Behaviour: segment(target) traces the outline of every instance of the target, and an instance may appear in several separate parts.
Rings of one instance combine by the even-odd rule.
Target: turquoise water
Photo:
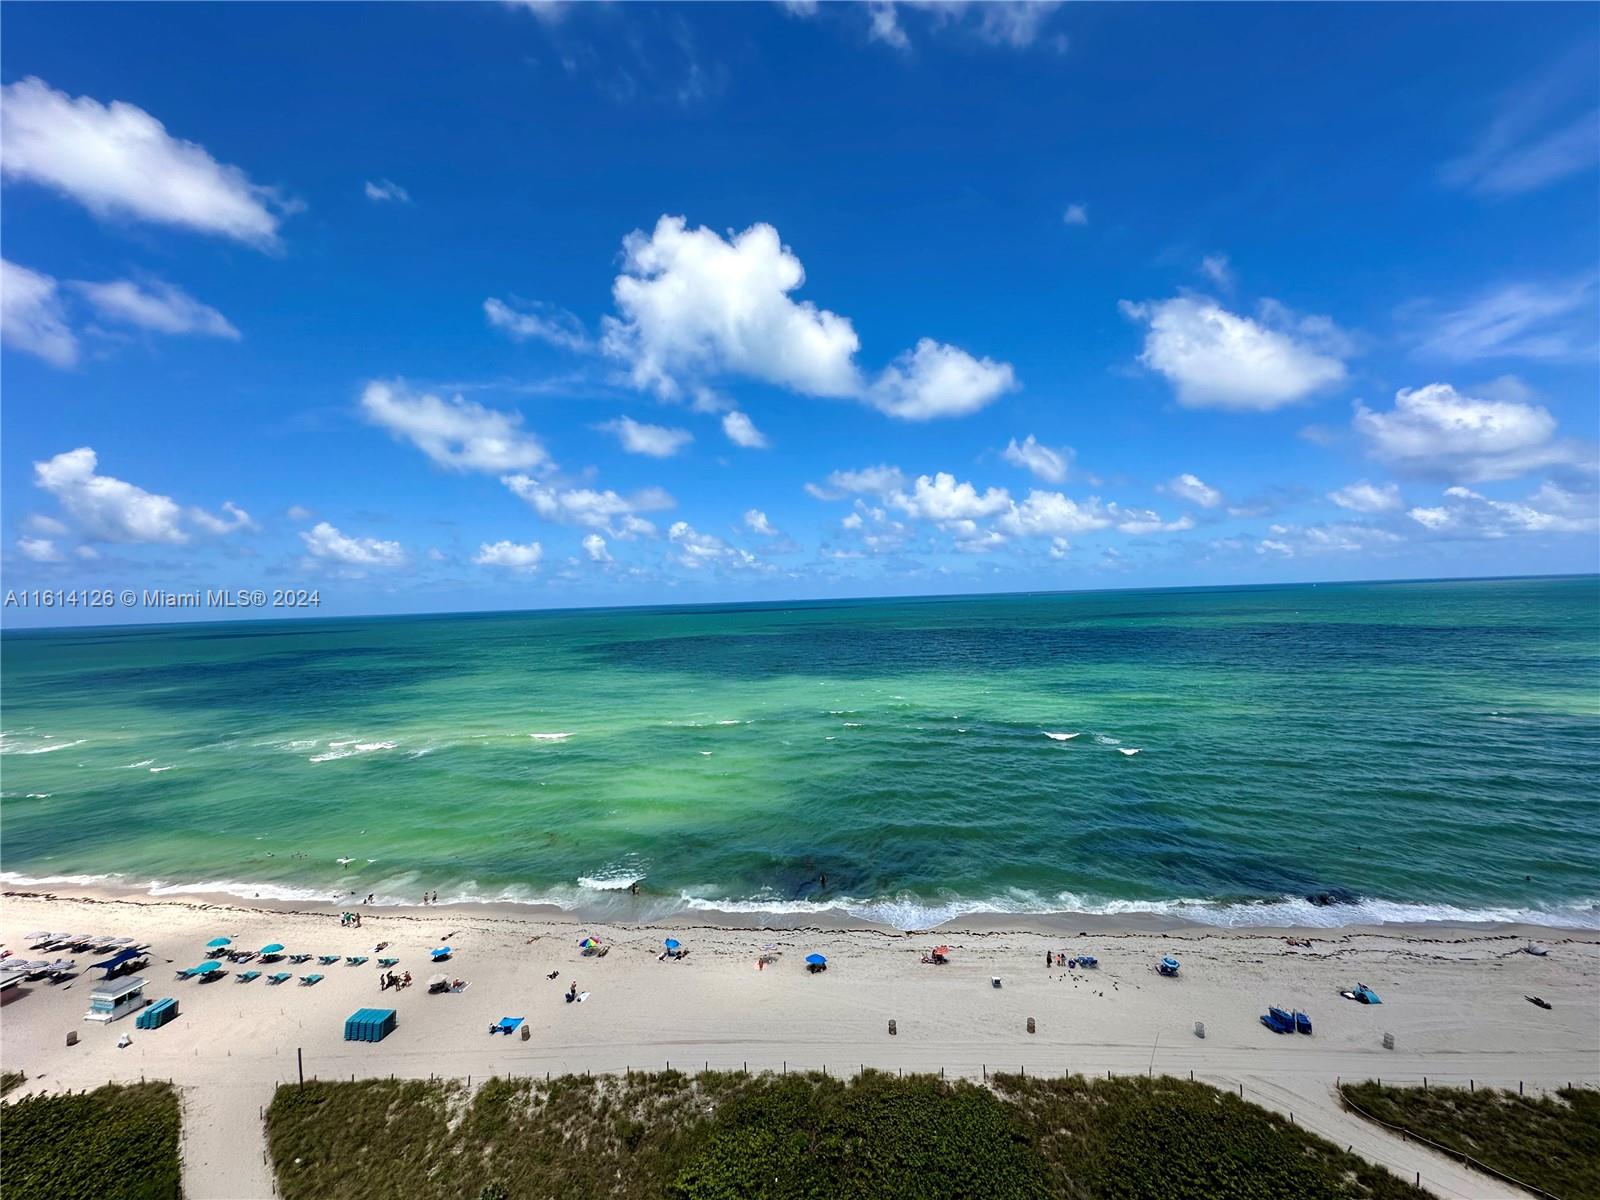
[[[686,909],[805,911],[833,907],[909,928],[968,911],[1172,911],[1223,923],[1519,917],[1600,926],[1600,580],[1582,579],[1308,586],[229,624],[7,633],[0,662],[0,865],[11,880],[98,876],[135,886],[203,885],[244,895],[462,899],[550,901],[579,910],[645,917]]]

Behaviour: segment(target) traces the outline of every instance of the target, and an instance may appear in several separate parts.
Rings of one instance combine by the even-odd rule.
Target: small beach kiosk
[[[379,1042],[397,1027],[396,1009],[362,1008],[348,1018],[345,1024],[344,1036],[346,1041]]]
[[[145,1003],[144,994],[145,982],[140,976],[105,981],[90,992],[90,1007],[85,1016],[84,1020],[104,1023],[108,1023],[143,1007]]]

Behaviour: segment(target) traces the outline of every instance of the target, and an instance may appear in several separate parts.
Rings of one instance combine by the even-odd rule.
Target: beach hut
[[[85,1014],[85,1020],[103,1023],[109,1023],[144,1006],[144,995],[145,981],[138,976],[114,981],[108,981],[91,990],[89,1010]]]
[[[346,1041],[379,1042],[397,1027],[396,1009],[362,1008],[348,1018],[345,1024],[344,1037]]]
[[[174,998],[164,998],[143,1009],[136,1018],[136,1027],[140,1029],[154,1030],[160,1028],[178,1015],[178,1001]]]

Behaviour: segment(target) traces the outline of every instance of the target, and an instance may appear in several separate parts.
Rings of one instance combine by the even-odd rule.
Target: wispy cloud
[[[1594,104],[1593,67],[1594,46],[1584,46],[1533,82],[1502,97],[1496,114],[1469,151],[1443,165],[1440,176],[1445,185],[1487,195],[1504,196],[1532,191],[1594,167],[1600,160],[1600,108]]]

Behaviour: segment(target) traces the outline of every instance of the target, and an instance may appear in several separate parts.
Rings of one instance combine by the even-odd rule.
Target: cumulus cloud
[[[407,204],[411,203],[411,197],[407,189],[390,179],[382,179],[377,181],[365,181],[364,190],[367,199],[379,203],[385,202]]]
[[[51,539],[25,536],[20,536],[16,543],[18,550],[27,558],[38,563],[58,563],[64,561],[65,557]]]
[[[1069,226],[1087,226],[1089,222],[1087,206],[1080,203],[1072,203],[1063,212],[1063,223]]]
[[[1357,401],[1353,426],[1371,457],[1408,473],[1469,483],[1510,478],[1541,468],[1562,464],[1575,465],[1587,461],[1593,452],[1572,443],[1555,441],[1556,420],[1545,407],[1514,400],[1489,400],[1463,395],[1449,384],[1435,383],[1419,388],[1399,390],[1392,410],[1380,413]]]
[[[1263,304],[1258,320],[1232,313],[1213,300],[1202,296],[1182,296],[1162,301],[1121,305],[1125,314],[1148,327],[1139,362],[1167,378],[1183,406],[1241,411],[1268,411],[1292,404],[1344,380],[1347,373],[1341,357],[1350,351],[1349,341],[1326,317],[1296,317],[1274,301]]]
[[[1398,486],[1393,483],[1375,485],[1364,479],[1328,493],[1328,498],[1336,505],[1356,512],[1375,513],[1398,509],[1403,503]]]
[[[562,349],[578,352],[584,352],[594,349],[578,316],[556,306],[544,304],[523,304],[518,308],[513,308],[502,300],[492,297],[484,300],[483,309],[490,325],[501,330],[516,341],[539,340]]]
[[[256,530],[260,527],[247,512],[231,501],[226,501],[222,506],[223,516],[218,516],[198,507],[192,507],[187,510],[187,515],[192,524],[204,532],[216,535],[221,535],[240,530]]]
[[[888,500],[893,506],[913,517],[936,522],[979,519],[994,516],[1011,508],[1013,503],[1006,489],[991,487],[981,494],[971,482],[958,481],[951,473],[941,472],[931,476],[919,476],[913,483],[909,492],[897,491]]]
[[[1007,462],[1028,470],[1040,479],[1057,484],[1065,482],[1070,472],[1075,456],[1075,451],[1069,447],[1052,448],[1039,443],[1031,433],[1019,444],[1014,437],[1000,455]]]
[[[125,481],[97,473],[98,457],[91,447],[81,447],[33,464],[36,486],[52,494],[85,540],[129,544],[154,543],[181,544],[189,539],[182,525],[183,509],[169,497],[151,493]]]
[[[766,448],[770,443],[765,434],[757,428],[750,417],[741,411],[734,410],[722,414],[721,422],[724,433],[730,441],[739,446],[747,448]]]
[[[756,533],[764,536],[773,537],[781,537],[781,532],[772,526],[766,514],[761,510],[752,508],[746,511],[743,519],[746,527]]]
[[[1218,287],[1225,290],[1231,290],[1234,285],[1234,276],[1229,257],[1223,253],[1203,256],[1199,270]]]
[[[417,447],[434,463],[452,470],[494,472],[539,467],[549,460],[541,441],[521,427],[522,415],[490,409],[457,396],[446,399],[430,393],[413,393],[403,381],[374,381],[367,383],[359,403],[367,420]]]
[[[1058,0],[985,0],[976,4],[963,0],[883,0],[872,0],[867,6],[869,19],[868,38],[902,50],[910,49],[910,40],[899,20],[899,9],[914,10],[926,16],[932,29],[973,36],[990,45],[1018,49],[1028,48],[1038,40],[1048,19],[1059,6]],[[1064,45],[1064,39],[1057,39],[1057,45]]]
[[[597,426],[600,430],[614,434],[626,452],[660,458],[672,457],[694,440],[692,434],[686,430],[637,422],[626,415]]]
[[[1457,361],[1505,358],[1560,360],[1592,354],[1595,342],[1597,276],[1592,275],[1553,284],[1517,283],[1505,285],[1461,307],[1438,315],[1428,323],[1417,349],[1418,354]]]
[[[675,500],[660,488],[648,488],[627,498],[614,491],[585,488],[566,488],[543,482],[522,474],[503,476],[501,481],[511,492],[530,505],[544,519],[556,523],[577,525],[603,531],[616,538],[625,540],[655,534],[655,525],[637,514],[674,507]]]
[[[472,560],[477,565],[500,568],[520,573],[530,573],[537,570],[543,553],[541,544],[536,541],[524,544],[504,540],[494,543],[482,543]]]
[[[1204,508],[1214,508],[1223,502],[1223,495],[1219,490],[1206,484],[1192,473],[1183,473],[1170,480],[1163,486],[1163,490],[1169,494]]]
[[[817,499],[836,500],[847,494],[886,494],[903,486],[906,478],[899,468],[885,464],[854,470],[837,470],[829,474],[823,484],[807,483],[804,488]]]
[[[805,281],[804,267],[771,225],[760,223],[726,238],[707,228],[690,229],[682,217],[663,216],[649,235],[637,230],[625,239],[623,272],[612,285],[617,314],[603,319],[602,349],[627,364],[632,382],[670,399],[695,390],[705,378],[725,374],[747,376],[810,396],[857,399],[902,419],[919,420],[972,413],[1016,385],[1012,367],[924,338],[872,380],[863,375],[855,361],[860,341],[849,319],[791,296]]]
[[[172,284],[152,280],[146,287],[129,279],[99,283],[77,281],[71,285],[86,298],[103,317],[157,332],[177,335],[188,334],[240,340],[240,333],[219,311],[198,301]]]
[[[321,561],[355,567],[395,567],[404,564],[405,555],[401,543],[366,537],[352,537],[344,534],[325,520],[308,531],[300,531],[300,536],[311,558]]]
[[[1378,550],[1394,546],[1404,540],[1392,531],[1374,526],[1348,522],[1335,522],[1309,526],[1273,524],[1268,531],[1273,537],[1259,541],[1256,548],[1258,554],[1275,554],[1285,557],[1310,556],[1351,553]]]
[[[116,101],[107,106],[90,97],[72,98],[33,76],[5,87],[0,105],[0,141],[6,150],[0,168],[6,176],[47,186],[74,198],[100,218],[123,217],[179,226],[269,249],[277,244],[280,217],[294,209],[274,190],[254,184],[239,167],[218,163],[201,145],[172,137],[159,120],[132,104]]]
[[[0,260],[0,338],[5,344],[38,356],[59,367],[69,367],[77,363],[78,341],[67,322],[56,279],[6,260]]]
[[[671,525],[668,532],[669,541],[677,548],[677,561],[687,568],[697,570],[710,565],[738,570],[764,570],[770,567],[750,552],[730,545],[713,535],[701,533],[684,521],[678,521]]]
[[[1498,539],[1519,534],[1557,533],[1562,534],[1594,533],[1600,526],[1600,509],[1594,495],[1580,496],[1553,484],[1547,483],[1525,501],[1498,501],[1465,487],[1453,486],[1444,491],[1444,504],[1434,507],[1414,507],[1406,515],[1429,532],[1457,537]]]
[[[613,561],[604,538],[597,533],[591,533],[584,536],[581,543],[584,552],[591,561],[599,563],[609,563]]]

